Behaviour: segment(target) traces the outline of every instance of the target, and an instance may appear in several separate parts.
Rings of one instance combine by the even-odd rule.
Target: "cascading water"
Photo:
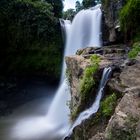
[[[70,99],[70,93],[69,88],[66,81],[65,75],[65,71],[66,67],[64,62],[63,67],[60,86],[59,87],[47,114],[39,119],[35,120],[31,119],[30,122],[23,122],[23,124],[19,123],[19,126],[14,127],[16,128],[14,132],[14,140],[20,140],[22,139],[27,140],[31,139],[36,140],[40,140],[44,139],[49,140],[62,139],[63,136],[67,133],[70,128],[69,118],[68,116],[70,112],[69,107],[66,105],[68,100]],[[61,19],[61,22],[65,28],[66,34],[66,40],[64,57],[70,55],[72,55],[79,49],[90,46],[101,47],[101,32],[100,28],[101,24],[101,17],[102,13],[100,7],[102,5],[98,5],[93,8],[87,10],[83,10],[76,15],[72,23],[72,25],[69,20],[63,21]],[[21,129],[21,128],[23,125],[23,129],[17,133],[17,129]],[[45,137],[41,137],[41,135],[45,135]]]
[[[68,38],[67,42],[66,43],[65,56],[72,55],[79,49],[87,47],[101,47],[102,43],[101,42],[101,22],[102,12],[100,8],[102,6],[100,5],[101,4],[97,5],[93,8],[85,10],[80,11],[75,17],[73,20],[72,24]]]
[[[68,40],[70,37],[71,25],[72,25],[70,20],[66,20],[60,19],[60,22],[62,30],[62,35],[64,39],[65,37],[65,46],[66,46],[65,50],[67,50],[67,48],[66,44],[68,41]],[[66,70],[65,61],[63,57],[63,63],[61,77],[60,83],[62,83],[65,78],[65,68]],[[64,53],[64,58],[66,56]]]
[[[106,84],[108,80],[112,70],[110,66],[109,68],[105,68],[103,72],[102,79],[101,79],[97,95],[95,101],[90,108],[89,108],[81,113],[74,123],[69,131],[67,136],[71,135],[72,132],[74,128],[80,124],[85,120],[89,118],[90,116],[98,111],[100,103],[100,101],[102,97],[104,90]]]
[[[78,49],[79,49],[87,47],[101,47],[102,45],[101,34],[102,36],[101,29],[101,22],[102,12],[100,8],[101,6],[101,4],[100,4],[90,9],[80,11],[75,17],[72,22],[72,24],[70,24],[67,20],[65,21],[66,33],[67,37],[66,39],[66,43],[65,47],[64,56],[74,55]],[[64,60],[63,62],[62,75],[61,79],[64,79],[65,72],[66,66]]]
[[[67,20],[63,21],[65,28],[66,31],[65,32],[67,36],[66,39],[66,45],[65,50],[64,57],[69,55],[73,55],[76,51],[77,50],[87,46],[93,46],[100,47],[101,45],[101,41],[100,37],[101,33],[100,29],[101,23],[101,17],[102,13],[100,7],[102,5],[98,5],[94,7],[94,9],[83,10],[77,14],[72,23],[72,24]],[[64,78],[66,66],[65,67],[65,62],[63,62],[63,67],[61,79],[61,84],[57,93],[50,108],[50,110],[47,115],[49,122],[53,122],[57,127],[60,126],[61,126],[65,133],[67,132],[70,125],[68,120],[69,110],[68,106],[66,104],[67,102],[70,98],[70,92],[68,86],[66,82],[66,78]]]

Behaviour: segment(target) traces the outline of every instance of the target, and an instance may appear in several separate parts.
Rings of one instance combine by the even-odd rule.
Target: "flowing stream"
[[[48,111],[47,108],[45,114],[39,115],[28,115],[22,119],[21,118],[17,120],[15,112],[13,115],[15,118],[10,125],[10,127],[8,131],[7,130],[8,135],[6,137],[6,128],[0,128],[2,131],[2,138],[0,138],[0,140],[61,140],[67,133],[70,130],[71,126],[69,120],[69,115],[70,111],[68,106],[67,104],[70,99],[70,91],[66,81],[65,74],[66,66],[64,61],[63,59],[63,64],[61,80],[60,85],[52,102],[48,106]],[[101,47],[102,44],[101,39],[101,18],[102,14],[101,9],[100,10],[101,5],[98,5],[93,8],[85,10],[80,11],[75,17],[71,24],[71,22],[67,20],[65,21],[61,20],[61,25],[62,23],[65,28],[66,39],[64,57],[70,55],[74,55],[77,50],[82,48],[91,46],[96,47]],[[91,107],[91,108],[80,115],[80,122],[86,116],[88,116],[84,114],[90,114],[89,111],[93,109],[93,107]],[[37,104],[32,103],[33,109],[34,110],[38,109],[37,108]],[[75,123],[72,128],[77,125],[79,124],[79,118]],[[27,104],[23,112],[28,108],[29,108],[28,104]],[[23,107],[19,108],[19,115],[20,113],[20,109],[22,113],[22,108]],[[13,119],[12,116],[8,119]],[[101,98],[99,97],[97,96],[97,98]],[[95,104],[97,104],[96,102],[95,100]],[[103,85],[101,86],[104,86],[104,82]],[[5,123],[7,123],[6,120]],[[100,101],[99,99],[98,102]]]

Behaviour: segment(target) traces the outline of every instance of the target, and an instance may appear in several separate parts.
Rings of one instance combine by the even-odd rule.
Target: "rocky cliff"
[[[107,41],[111,42],[122,41],[122,36],[120,30],[119,14],[120,10],[123,6],[125,4],[125,0],[104,0],[102,1],[103,17],[103,40],[109,42]]]
[[[70,137],[70,139],[77,140],[135,140],[140,138],[139,133],[140,129],[140,68],[140,57],[137,57],[137,60],[129,60],[127,57],[127,53],[128,49],[121,45],[115,45],[117,46],[105,47],[100,49],[90,48],[83,49],[78,51],[77,55],[66,57],[67,69],[67,75],[71,91],[71,102],[70,100],[71,115],[72,123],[76,119],[80,112],[91,106],[90,105],[94,102],[98,88],[99,83],[101,78],[102,72],[104,68],[110,66],[113,70],[111,78],[108,82],[106,86],[105,92],[102,100],[100,104],[100,107],[97,113],[92,115],[91,117],[83,122],[73,130],[73,134]],[[94,83],[89,91],[83,97],[80,89],[81,87],[81,81],[84,77],[85,71],[88,67],[91,67],[90,57],[94,54],[100,57],[99,66],[97,70],[90,76],[94,79],[95,85]]]

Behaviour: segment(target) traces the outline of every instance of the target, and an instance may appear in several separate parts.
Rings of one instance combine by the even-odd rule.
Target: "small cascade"
[[[87,119],[92,115],[98,111],[100,105],[100,101],[103,95],[104,89],[109,78],[112,70],[110,66],[109,68],[105,68],[102,75],[102,79],[101,79],[97,95],[95,100],[91,107],[82,112],[76,120],[69,131],[67,136],[70,136],[71,135],[74,128],[79,125],[85,120]]]

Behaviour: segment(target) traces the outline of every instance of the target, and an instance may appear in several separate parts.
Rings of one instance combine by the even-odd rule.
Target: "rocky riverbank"
[[[103,98],[100,104],[100,107],[97,113],[92,115],[91,117],[75,128],[72,135],[70,139],[77,140],[124,140],[129,139],[134,140],[139,139],[140,111],[140,85],[140,59],[139,55],[135,60],[129,60],[128,55],[129,48],[123,45],[114,45],[106,47],[100,48],[92,48],[92,47],[80,50],[78,50],[76,55],[66,57],[67,69],[67,75],[71,91],[71,99],[70,103],[71,113],[71,118],[73,122],[78,117],[79,113],[89,107],[94,101],[97,92],[103,69],[106,67],[112,67],[113,70],[111,78],[108,82],[105,91]],[[81,96],[80,87],[81,89],[81,81],[84,76],[84,72],[87,68],[91,66],[90,57],[96,54],[100,58],[98,70],[92,75],[95,83],[91,88],[86,94],[86,96]]]

